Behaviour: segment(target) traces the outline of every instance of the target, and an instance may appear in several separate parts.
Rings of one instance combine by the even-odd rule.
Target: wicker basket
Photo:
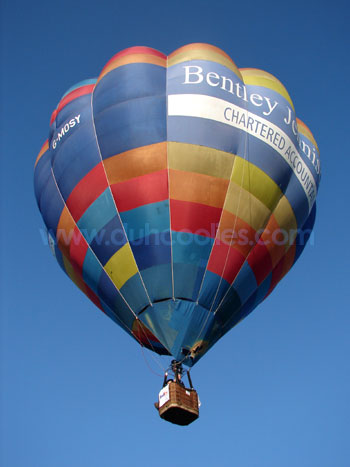
[[[191,423],[199,417],[199,408],[197,392],[193,389],[186,388],[179,383],[171,381],[162,389],[159,395],[158,408],[160,417],[172,423],[180,425],[187,425]]]

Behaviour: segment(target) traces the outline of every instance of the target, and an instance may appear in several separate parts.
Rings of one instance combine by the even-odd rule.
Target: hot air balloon
[[[290,269],[302,251],[313,227],[315,216],[315,203],[320,177],[319,153],[315,139],[306,125],[296,118],[292,100],[281,82],[269,73],[256,69],[238,69],[232,59],[219,48],[206,44],[189,44],[168,55],[147,47],[133,47],[117,53],[103,68],[98,78],[80,82],[65,93],[51,117],[49,138],[44,144],[35,162],[35,194],[55,256],[61,267],[90,300],[142,345],[159,354],[173,356],[176,378],[181,374],[181,363],[191,367],[225,334],[263,301]]]

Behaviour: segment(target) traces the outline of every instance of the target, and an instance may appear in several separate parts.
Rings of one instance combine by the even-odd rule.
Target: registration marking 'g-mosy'
[[[72,128],[76,125],[80,123],[80,114],[73,118],[63,125],[58,133],[56,138],[52,140],[52,149],[56,149],[57,144],[70,130]]]

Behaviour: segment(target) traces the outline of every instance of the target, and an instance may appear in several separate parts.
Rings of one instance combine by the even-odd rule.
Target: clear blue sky
[[[348,274],[349,182],[350,161],[347,140],[349,59],[349,7],[346,1],[265,1],[237,2],[226,0],[131,1],[61,2],[3,0],[1,4],[1,228],[0,232],[1,264],[1,467],[137,467],[142,466],[349,467],[350,319]],[[72,85],[84,79],[97,76],[107,60],[117,52],[132,45],[146,45],[168,53],[189,42],[207,42],[222,48],[241,67],[259,67],[272,73],[285,84],[295,104],[297,115],[311,128],[321,150],[322,176],[314,236],[298,263],[265,303],[221,340],[193,369],[192,377],[202,402],[200,419],[188,427],[178,427],[160,420],[153,406],[162,381],[160,374],[169,361],[145,353],[117,326],[88,301],[60,270],[39,232],[43,225],[33,194],[33,163],[48,133],[50,116],[62,94]]]

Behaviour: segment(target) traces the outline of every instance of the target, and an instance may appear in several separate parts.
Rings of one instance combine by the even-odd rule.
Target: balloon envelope
[[[98,78],[79,83],[63,96],[51,118],[50,135],[39,154],[35,167],[35,190],[38,204],[48,231],[50,243],[60,266],[88,297],[141,344],[160,354],[169,354],[191,366],[221,337],[266,298],[298,258],[314,225],[315,202],[320,176],[318,148],[310,130],[296,117],[291,99],[283,85],[273,75],[257,69],[238,69],[226,52],[206,44],[189,44],[167,56],[148,47],[134,47],[118,53],[104,67]]]

